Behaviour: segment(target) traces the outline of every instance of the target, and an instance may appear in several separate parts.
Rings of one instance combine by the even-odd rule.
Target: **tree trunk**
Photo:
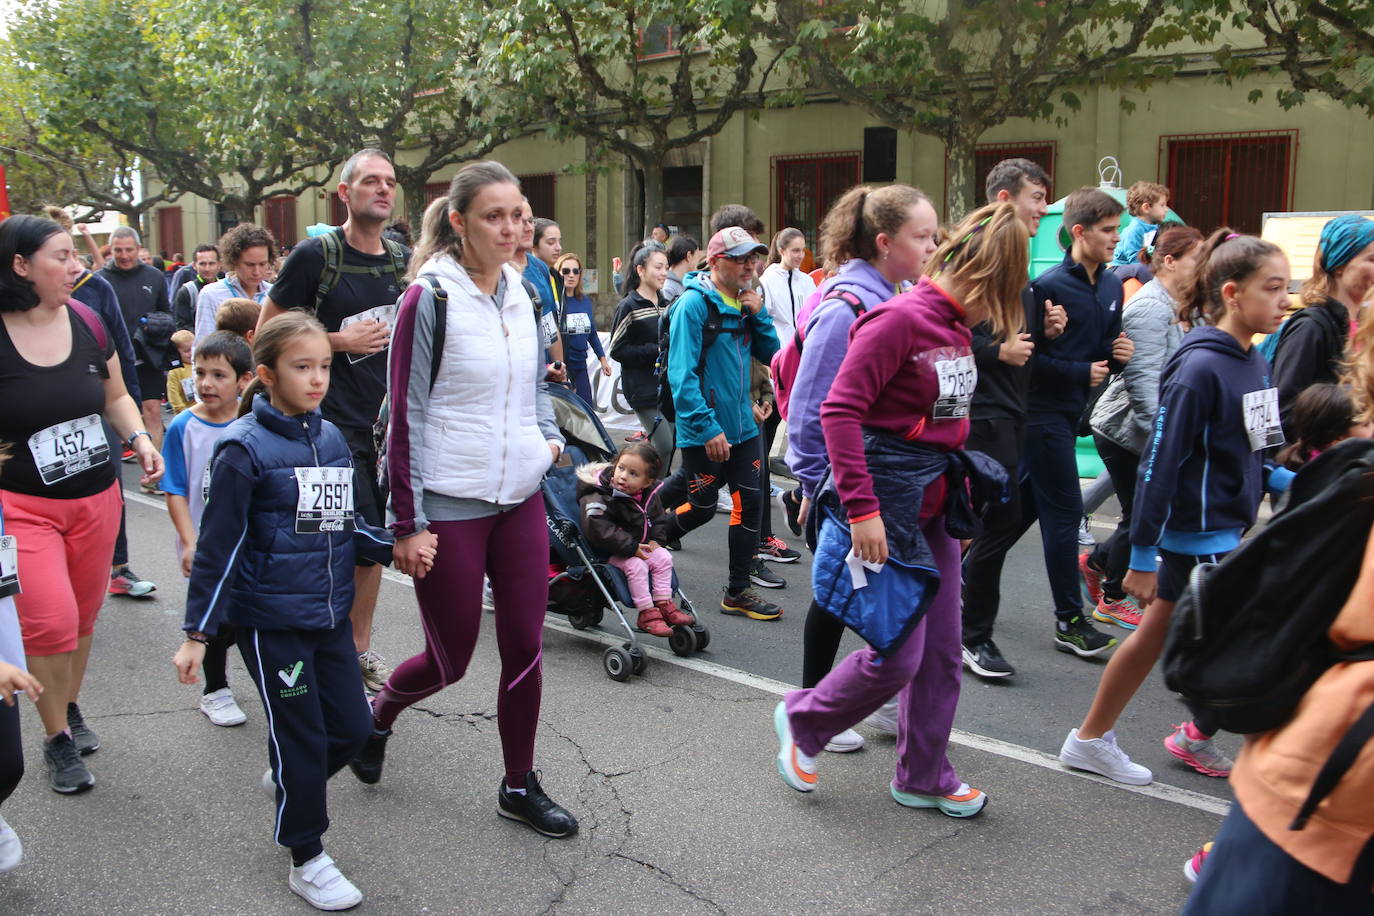
[[[644,206],[643,237],[647,237],[652,228],[662,222],[664,195],[664,170],[661,157],[652,156],[652,160],[646,163],[643,170],[644,182]]]
[[[640,204],[640,192],[641,184],[638,163],[627,156],[624,161],[623,182],[623,239],[619,254],[623,257],[636,242],[643,237],[642,228],[640,224],[643,214]]]
[[[585,161],[588,167],[585,177],[585,236],[584,269],[598,269],[600,277],[598,258],[597,219],[598,211],[598,183],[599,175],[596,167],[597,149],[593,141],[587,139],[586,144]],[[607,280],[600,283],[600,288],[602,292],[609,288],[609,273],[605,273]]]
[[[404,216],[410,226],[413,240],[419,237],[424,212],[426,208],[425,197],[425,187],[427,176],[410,169],[397,169],[398,184],[402,192],[404,203]]]
[[[238,223],[254,223],[256,204],[236,195],[229,195],[220,204],[234,213],[235,218]]]
[[[945,218],[948,225],[953,225],[978,204],[974,187],[976,134],[957,132],[945,140],[947,155],[945,197]]]

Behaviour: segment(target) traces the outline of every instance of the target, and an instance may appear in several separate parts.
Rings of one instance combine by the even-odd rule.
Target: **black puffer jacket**
[[[610,343],[610,357],[622,365],[621,386],[627,402],[634,409],[653,408],[658,404],[658,380],[655,374],[655,366],[659,353],[659,321],[664,309],[661,298],[658,302],[651,302],[635,291],[631,291],[617,306],[613,316]]]
[[[594,548],[609,555],[625,558],[633,556],[641,544],[653,541],[661,545],[666,542],[668,517],[658,497],[659,484],[655,484],[635,497],[614,488],[611,483],[612,466],[607,462],[587,464],[578,470],[578,496],[582,514],[583,531]]]

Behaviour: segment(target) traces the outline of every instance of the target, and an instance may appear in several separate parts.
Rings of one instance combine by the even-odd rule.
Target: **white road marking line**
[[[1169,784],[1157,782],[1147,786],[1133,786],[1115,782],[1094,774],[1068,769],[1053,754],[955,728],[951,735],[951,743],[1054,771],[1063,775],[1084,779],[1109,787],[1180,805],[1224,817],[1231,806],[1228,801]],[[640,640],[645,653],[656,660],[778,696],[797,686],[695,657],[682,658]],[[548,617],[543,625],[548,629],[604,645],[619,645],[627,641],[624,637],[598,630],[579,630],[555,618]],[[125,489],[125,500],[166,510],[165,501]],[[412,578],[387,567],[382,578],[412,589],[414,585]]]

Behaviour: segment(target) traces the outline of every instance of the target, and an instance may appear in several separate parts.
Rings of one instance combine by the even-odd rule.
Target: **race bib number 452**
[[[354,530],[354,509],[353,472],[351,468],[320,467],[296,467],[294,471],[298,485],[298,499],[295,528],[296,532],[304,534],[315,533],[350,532]]]
[[[30,436],[28,444],[36,466],[45,485],[54,485],[109,460],[109,446],[98,415],[94,414],[82,418],[57,424]]]
[[[1281,430],[1278,397],[1278,392],[1275,387],[1246,393],[1243,397],[1243,408],[1244,420],[1252,451],[1256,451],[1284,444],[1285,438]]]
[[[933,419],[961,419],[968,416],[971,401],[977,380],[977,372],[973,355],[967,355],[934,362],[939,388],[939,393],[932,412]]]

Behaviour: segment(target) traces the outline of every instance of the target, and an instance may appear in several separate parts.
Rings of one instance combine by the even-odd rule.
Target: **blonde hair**
[[[1127,208],[1132,216],[1138,216],[1145,207],[1162,200],[1167,201],[1170,197],[1169,189],[1161,184],[1145,181],[1137,181],[1127,191]]]
[[[1358,328],[1347,350],[1350,355],[1341,381],[1349,387],[1355,406],[1357,420],[1361,422],[1374,421],[1374,309],[1366,309],[1359,322]]]
[[[959,288],[964,310],[983,312],[995,338],[1003,340],[1023,327],[1025,318],[1020,292],[1026,284],[1029,260],[1029,233],[1011,202],[996,202],[982,207],[967,215],[926,263],[926,275],[932,278],[944,276]]]
[[[256,328],[261,312],[260,304],[250,299],[239,297],[234,297],[224,301],[218,308],[215,315],[216,330],[228,331],[245,338]]]
[[[173,344],[179,348],[194,344],[194,334],[188,330],[182,329],[173,333],[170,338]]]
[[[255,336],[253,344],[253,362],[255,366],[265,366],[275,371],[282,352],[291,341],[309,334],[319,334],[328,339],[327,331],[317,319],[301,311],[291,310],[278,315],[267,322]],[[259,377],[255,377],[243,392],[240,403],[239,417],[251,412],[254,398],[257,394],[269,390]]]

